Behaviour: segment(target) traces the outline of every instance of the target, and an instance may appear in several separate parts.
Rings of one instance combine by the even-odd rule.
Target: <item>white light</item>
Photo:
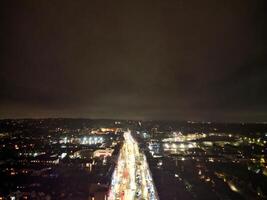
[[[67,153],[63,153],[61,154],[61,158],[62,160],[65,156],[66,158]]]
[[[165,147],[168,148],[169,148],[169,144],[165,144]]]

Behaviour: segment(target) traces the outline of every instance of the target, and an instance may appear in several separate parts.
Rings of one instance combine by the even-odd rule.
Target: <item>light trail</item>
[[[132,200],[136,199],[145,200],[159,200],[152,178],[147,162],[145,155],[140,151],[137,143],[132,136],[130,131],[124,132],[124,137],[125,141],[122,147],[118,158],[118,162],[113,174],[109,193],[108,200]]]

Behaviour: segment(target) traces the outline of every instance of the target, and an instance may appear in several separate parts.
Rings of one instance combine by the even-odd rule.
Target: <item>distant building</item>
[[[18,161],[23,162],[28,162],[36,164],[52,165],[56,165],[59,164],[59,158],[57,154],[52,155],[48,155],[47,154],[43,155],[40,155],[35,157],[31,159],[25,158],[26,159],[21,159]]]

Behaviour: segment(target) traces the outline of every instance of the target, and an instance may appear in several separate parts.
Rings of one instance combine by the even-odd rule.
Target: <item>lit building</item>
[[[113,152],[113,149],[107,149],[109,148],[105,149],[101,149],[94,151],[93,156],[94,157],[104,157],[111,156]]]

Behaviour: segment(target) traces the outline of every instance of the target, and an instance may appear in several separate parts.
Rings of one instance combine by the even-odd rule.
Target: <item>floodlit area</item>
[[[117,166],[114,171],[112,179],[111,186],[108,199],[111,200],[118,200],[116,199],[125,200],[142,199],[151,200],[155,200],[159,199],[156,192],[148,165],[146,159],[145,155],[140,151],[137,143],[132,136],[130,131],[124,132],[124,137],[125,141],[120,153],[118,160]]]

